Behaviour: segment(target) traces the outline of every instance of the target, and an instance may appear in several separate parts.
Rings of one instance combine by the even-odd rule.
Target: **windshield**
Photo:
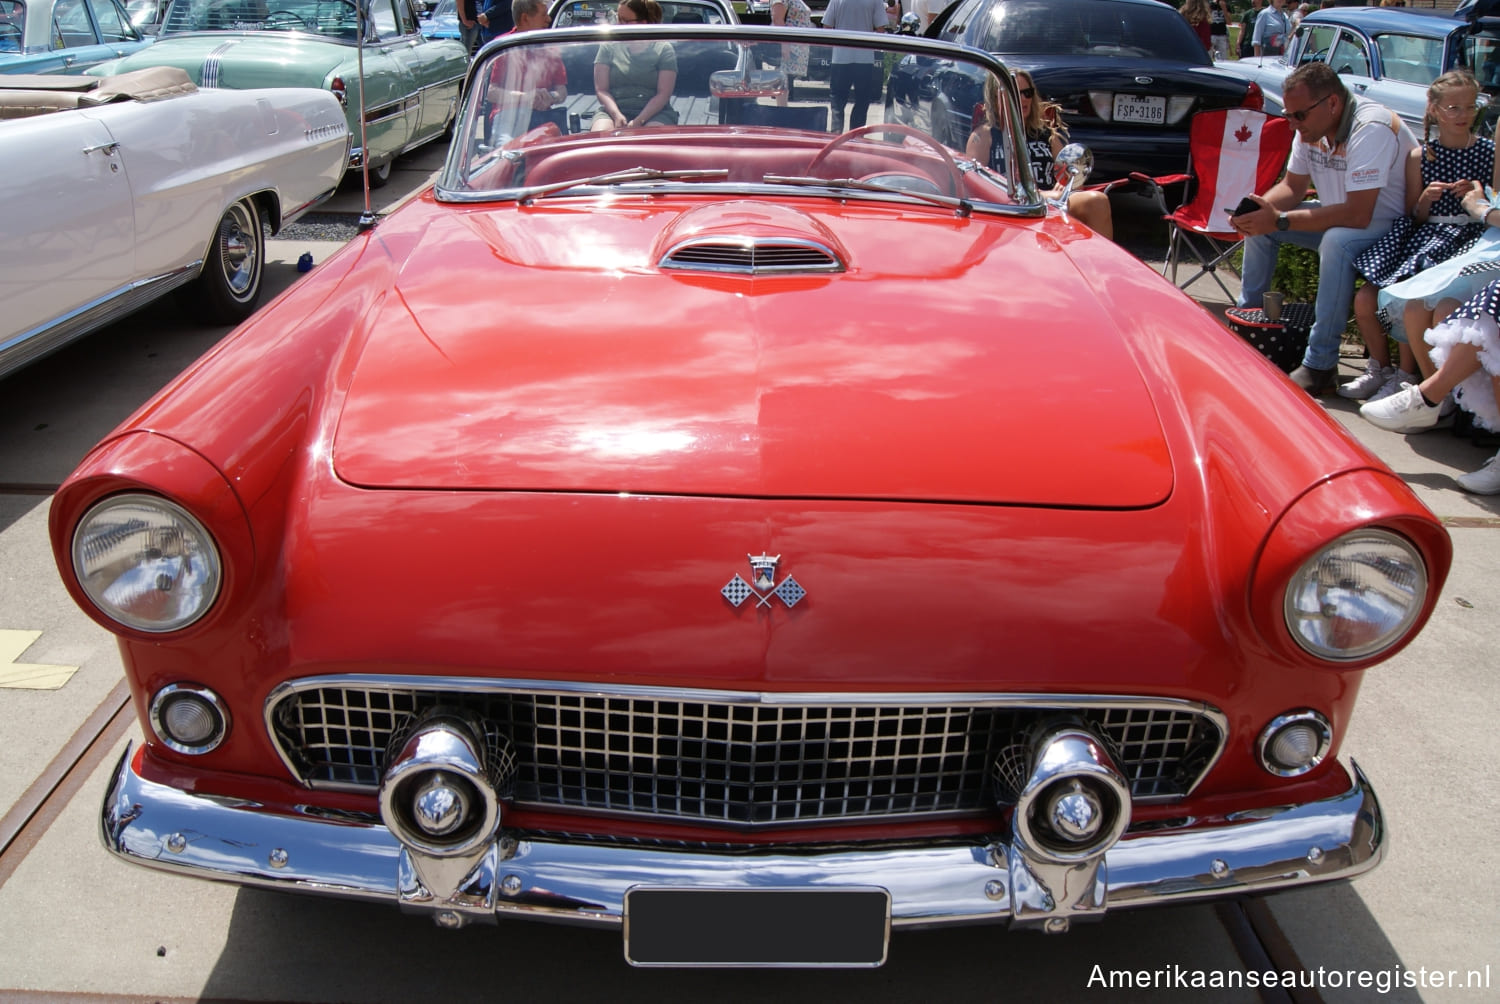
[[[358,12],[352,0],[190,0],[172,0],[163,23],[162,34],[210,31],[293,31],[317,34],[342,41],[355,42],[358,37]]]
[[[1491,30],[1470,34],[1464,41],[1460,64],[1471,69],[1478,80],[1483,90],[1492,94],[1500,89],[1500,37]]]
[[[0,52],[14,52],[21,51],[23,47],[25,15],[25,5],[18,0],[0,0]]]
[[[1094,0],[1010,0],[992,5],[990,17],[976,43],[987,51],[1003,55],[1090,56],[1161,60],[1206,65],[1211,63],[1205,49],[1183,17],[1173,7],[1162,4],[1131,4]]]
[[[781,199],[801,196],[904,201],[955,207],[1037,212],[1039,200],[1014,129],[1017,101],[1009,75],[983,53],[905,36],[746,28],[644,26],[560,30],[512,35],[482,50],[472,71],[455,143],[438,184],[438,197],[458,201],[563,197],[598,188],[753,188]]]

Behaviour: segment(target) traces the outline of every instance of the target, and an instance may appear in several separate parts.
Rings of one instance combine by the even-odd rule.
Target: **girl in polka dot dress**
[[[1366,373],[1338,389],[1341,397],[1366,400],[1388,385],[1390,392],[1418,379],[1416,371],[1431,372],[1424,348],[1402,345],[1399,371],[1390,365],[1387,334],[1377,315],[1379,289],[1410,277],[1427,268],[1467,251],[1484,233],[1485,225],[1473,221],[1462,208],[1462,197],[1477,186],[1498,184],[1494,142],[1471,132],[1477,111],[1478,84],[1467,70],[1453,70],[1437,78],[1429,88],[1422,144],[1411,152],[1406,167],[1406,192],[1409,215],[1397,220],[1390,231],[1355,260],[1355,270],[1367,280],[1354,299],[1354,314],[1370,356]]]
[[[1451,393],[1458,405],[1471,413],[1477,426],[1500,432],[1500,321],[1500,280],[1493,281],[1461,304],[1449,299],[1439,303],[1434,316],[1438,322],[1424,334],[1435,369],[1432,374],[1386,398],[1361,405],[1361,415],[1382,429],[1410,434],[1436,427],[1441,415],[1440,403]],[[1465,491],[1487,495],[1500,494],[1500,453],[1478,470],[1455,478]]]

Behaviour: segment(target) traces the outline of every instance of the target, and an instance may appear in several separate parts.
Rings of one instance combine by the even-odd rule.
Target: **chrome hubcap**
[[[226,286],[236,298],[242,299],[254,289],[259,261],[258,220],[252,210],[242,202],[232,207],[221,222],[218,237],[220,256]]]

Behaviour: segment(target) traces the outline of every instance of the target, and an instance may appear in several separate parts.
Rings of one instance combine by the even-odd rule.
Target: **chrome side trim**
[[[280,226],[277,232],[294,222],[309,211],[331,198],[337,190],[337,185],[316,196],[312,199],[300,206],[295,207],[290,210],[283,208]]]
[[[365,116],[366,125],[374,125],[403,116],[420,102],[418,95],[414,93],[384,105],[374,107],[367,110]]]
[[[906,927],[1012,922],[1014,909],[1007,867],[1009,848],[1001,841],[925,846],[911,844],[733,853],[644,845],[565,842],[503,829],[451,898],[424,897],[393,834],[375,819],[319,816],[309,807],[265,804],[188,792],[147,780],[136,771],[134,749],[127,749],[114,774],[100,817],[101,836],[107,850],[130,862],[184,875],[292,891],[373,900],[431,912],[447,926],[507,916],[605,926],[621,924],[625,891],[636,885],[730,888],[761,886],[808,888],[832,885],[880,887],[890,891],[892,925]],[[1384,854],[1385,829],[1378,801],[1364,774],[1354,764],[1347,792],[1318,802],[1253,811],[1229,820],[1128,834],[1108,852],[1106,909],[1131,908],[1253,893],[1354,877],[1376,866]],[[1041,918],[1028,910],[1027,926]]]
[[[199,259],[171,272],[139,280],[95,300],[60,318],[18,334],[0,345],[0,377],[5,375],[61,348],[69,342],[132,313],[174,289],[196,279],[204,262]]]
[[[221,74],[223,56],[244,39],[234,39],[221,43],[208,53],[200,69],[201,87],[206,88],[218,88]]]

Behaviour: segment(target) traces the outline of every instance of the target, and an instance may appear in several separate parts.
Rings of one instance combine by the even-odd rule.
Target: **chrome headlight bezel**
[[[1257,756],[1263,769],[1277,777],[1286,778],[1300,777],[1314,770],[1325,761],[1332,744],[1332,725],[1324,715],[1311,709],[1304,709],[1280,714],[1263,728],[1257,739],[1256,748]],[[1310,729],[1316,740],[1316,745],[1306,763],[1299,765],[1288,765],[1274,756],[1274,742],[1288,728]]]
[[[218,544],[201,522],[181,506],[160,496],[144,493],[125,493],[104,498],[86,510],[72,534],[70,557],[73,574],[86,597],[107,619],[131,629],[157,635],[178,631],[200,620],[213,606],[223,585],[223,563]],[[146,616],[124,605],[120,593],[131,591],[126,577],[151,575],[150,562],[162,562],[156,576],[158,596],[172,593],[184,578],[191,576],[188,604],[177,604],[163,616]],[[144,532],[172,540],[174,546],[167,550],[145,542],[133,555],[117,553],[125,541]],[[131,599],[149,594],[149,589],[137,582]],[[129,526],[128,512],[142,525]]]
[[[219,747],[227,736],[230,726],[230,714],[222,699],[213,691],[205,687],[191,684],[173,684],[159,690],[153,697],[149,709],[149,721],[158,739],[169,748],[185,755],[203,755]],[[189,701],[204,709],[212,720],[211,732],[200,742],[192,743],[176,738],[169,724],[169,706],[179,701]]]
[[[1401,642],[1421,615],[1428,600],[1428,572],[1420,550],[1405,537],[1384,529],[1367,527],[1341,535],[1304,562],[1288,580],[1283,598],[1283,615],[1288,633],[1303,650],[1320,659],[1340,663],[1369,659]],[[1357,635],[1358,639],[1341,645],[1335,636],[1340,631]],[[1374,607],[1382,602],[1397,607],[1382,618]],[[1361,582],[1352,578],[1358,572]]]

